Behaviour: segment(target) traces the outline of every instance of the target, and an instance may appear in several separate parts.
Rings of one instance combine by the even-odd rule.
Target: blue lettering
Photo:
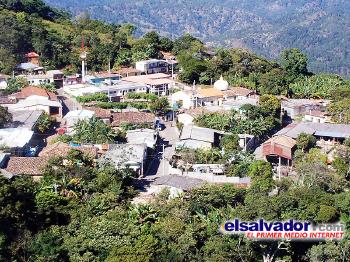
[[[296,222],[293,227],[295,231],[301,231],[303,228],[303,224],[299,222]]]
[[[278,222],[274,223],[274,225],[273,230],[276,231],[283,231],[283,223],[279,222]]]
[[[234,231],[235,229],[235,227],[233,223],[231,222],[226,222],[225,225],[225,231]]]
[[[243,231],[247,231],[248,229],[248,223],[246,222],[241,222],[240,225],[240,229],[238,230]]]
[[[249,231],[260,231],[259,228],[259,224],[256,222],[251,222],[249,226]]]
[[[289,220],[289,221],[284,223],[284,231],[293,231],[293,220]]]

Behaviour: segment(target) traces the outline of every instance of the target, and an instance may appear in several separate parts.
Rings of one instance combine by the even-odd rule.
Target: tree
[[[340,124],[349,124],[350,122],[350,107],[349,109],[350,98],[346,98],[340,101],[336,102],[335,102],[330,105],[328,109],[328,112],[331,116],[333,121]]]
[[[12,115],[8,110],[7,108],[0,106],[0,128],[2,128],[8,123],[12,122]]]
[[[220,146],[224,149],[225,153],[226,154],[227,154],[234,151],[239,149],[239,137],[236,135],[227,135],[223,136],[220,142]]]
[[[299,49],[295,48],[291,48],[293,49],[288,49],[283,51],[281,54],[281,63],[283,68],[287,73],[291,79],[295,79],[299,77],[300,76],[307,75],[308,73],[307,65],[308,59],[306,55],[302,53]]]
[[[314,147],[315,147],[316,143],[316,139],[313,135],[309,135],[305,133],[302,133],[298,136],[296,144],[298,149],[302,150],[302,152],[308,151],[310,149]]]
[[[259,99],[259,105],[261,108],[264,114],[268,116],[270,115],[275,117],[279,117],[281,108],[281,104],[277,97],[276,97],[272,95],[261,95]]]
[[[3,91],[7,94],[10,94],[15,93],[19,91],[23,88],[27,86],[28,84],[27,80],[25,78],[21,77],[15,77],[13,78],[9,78],[7,81],[7,88]]]
[[[157,114],[162,114],[166,113],[169,107],[169,102],[167,97],[163,97],[151,102],[150,107],[151,111]]]
[[[45,133],[46,131],[50,129],[51,126],[54,121],[52,117],[46,113],[43,113],[39,118],[37,122],[36,126],[41,133]]]
[[[251,177],[252,181],[251,190],[254,192],[262,192],[266,193],[269,192],[274,184],[273,179],[272,167],[271,164],[263,161],[254,161],[250,166],[247,176]]]
[[[287,77],[285,71],[279,68],[275,68],[270,71],[264,74],[260,75],[260,76],[257,81],[259,86],[258,89],[260,94],[264,94],[281,95],[281,94],[286,95],[287,93],[288,86],[287,85]]]
[[[114,130],[110,126],[106,124],[101,120],[100,120],[95,117],[90,118],[92,119],[86,120],[81,120],[77,122],[73,128],[75,132],[73,136],[73,141],[80,143],[97,144],[111,143],[115,141],[117,137],[117,135]]]

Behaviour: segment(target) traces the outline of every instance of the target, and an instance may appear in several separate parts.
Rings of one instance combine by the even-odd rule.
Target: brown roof
[[[197,91],[200,97],[223,97],[223,92],[218,90],[214,88],[206,88],[204,89],[198,89],[198,91]]]
[[[10,157],[6,168],[4,169],[8,172],[15,175],[21,175],[19,174],[37,176],[43,175],[43,171],[49,159],[48,157]]]
[[[104,119],[109,118],[112,116],[111,111],[111,110],[99,108],[97,107],[83,107],[83,109],[88,110],[95,112],[95,117]]]
[[[255,93],[255,92],[256,91],[241,87],[233,87],[223,92],[225,94],[223,95],[232,96],[248,96]]]
[[[138,73],[142,72],[141,71],[131,67],[123,67],[119,69],[120,70],[115,71],[115,73],[120,74]]]
[[[85,155],[89,156],[94,159],[97,158],[97,154],[98,150],[96,147],[90,146],[85,146],[73,147],[69,145],[62,142],[57,142],[57,143],[50,145],[46,147],[39,153],[39,157],[55,157],[60,156],[58,157],[63,157],[67,156],[69,152],[73,149],[79,150],[85,154]]]
[[[117,112],[119,113],[113,113],[113,120],[112,125],[113,127],[117,127],[121,125],[123,123],[130,123],[134,124],[149,123],[153,123],[155,119],[155,115],[151,113],[141,112],[121,112],[123,113]]]
[[[26,54],[25,57],[30,58],[36,58],[40,56],[35,52],[30,52]]]
[[[16,100],[15,99],[11,99],[7,97],[0,97],[0,104],[16,104]]]
[[[30,96],[34,95],[39,96],[46,97],[53,101],[58,101],[56,93],[50,92],[42,88],[34,86],[29,86],[24,88],[19,92],[12,95],[18,99],[24,99]]]
[[[287,136],[281,135],[277,136],[275,136],[266,141],[264,144],[269,144],[267,143],[274,144],[278,144],[289,148],[293,148],[296,144],[296,140]]]
[[[319,110],[312,110],[304,114],[307,115],[318,117],[324,117],[328,115],[327,113]]]

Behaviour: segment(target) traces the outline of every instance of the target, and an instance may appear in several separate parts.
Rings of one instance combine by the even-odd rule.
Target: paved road
[[[64,88],[61,88],[57,90],[58,95],[62,102],[62,110],[63,116],[67,114],[70,111],[81,109],[81,105],[73,98],[69,97],[68,95],[64,94],[63,89]]]
[[[135,180],[135,186],[142,192],[132,201],[135,203],[140,203],[147,202],[148,199],[152,198],[155,193],[160,190],[161,186],[154,184],[155,180],[160,177],[164,176],[169,175],[169,168],[170,166],[169,161],[174,153],[175,151],[175,145],[178,140],[178,132],[176,127],[172,127],[170,123],[166,123],[166,128],[160,132],[160,142],[159,142],[153,159],[150,164],[149,168],[145,173],[144,177],[139,179]],[[165,160],[162,154],[163,150],[163,144],[165,149]]]

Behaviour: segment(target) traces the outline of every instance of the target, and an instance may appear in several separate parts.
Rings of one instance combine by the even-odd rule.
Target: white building
[[[53,84],[58,88],[62,87],[63,86],[63,82],[64,74],[59,70],[50,70],[46,72],[46,74],[26,75],[22,76],[28,81],[29,85],[36,86],[38,86],[44,84]]]
[[[92,118],[95,114],[95,112],[94,111],[86,110],[75,110],[67,113],[63,118],[65,120],[65,124],[67,132],[71,132],[73,129],[73,127],[78,121],[83,120],[88,120]]]
[[[140,61],[136,62],[136,64],[135,68],[145,74],[166,73],[167,73],[169,65],[168,65],[167,61],[163,60],[153,59],[149,59],[151,60]]]
[[[64,92],[72,96],[76,97],[95,94],[102,93],[106,94],[112,101],[125,95],[128,93],[146,93],[148,89],[147,84],[129,82],[123,81],[116,81],[113,85],[100,84],[99,86],[93,85],[84,85],[82,84],[67,86],[64,87]]]

